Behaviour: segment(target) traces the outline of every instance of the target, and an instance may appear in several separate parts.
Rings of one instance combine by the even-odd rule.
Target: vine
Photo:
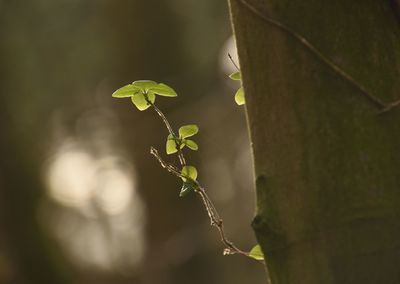
[[[195,166],[188,164],[184,155],[183,149],[198,150],[198,145],[194,140],[189,139],[199,132],[198,126],[194,124],[186,125],[181,126],[176,133],[165,115],[155,104],[156,96],[173,97],[177,97],[177,93],[168,85],[148,80],[140,80],[124,86],[114,92],[111,97],[118,98],[130,98],[133,104],[141,111],[152,108],[162,120],[169,133],[166,139],[166,155],[178,154],[180,166],[177,166],[164,160],[159,153],[159,151],[153,147],[150,148],[150,152],[157,160],[164,169],[182,180],[182,185],[179,196],[183,197],[193,192],[197,193],[200,197],[208,215],[211,225],[218,230],[221,242],[224,246],[223,254],[228,255],[239,254],[260,261],[264,262],[264,257],[259,245],[254,246],[249,252],[244,251],[238,248],[233,242],[229,240],[226,234],[223,221],[205,189],[198,180],[198,172]],[[235,100],[238,105],[245,104],[243,87],[241,86],[235,95]],[[231,79],[241,81],[240,70],[230,75]]]

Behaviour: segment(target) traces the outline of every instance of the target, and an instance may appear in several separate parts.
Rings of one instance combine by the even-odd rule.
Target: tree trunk
[[[303,0],[230,0],[232,20],[236,37],[246,97],[246,106],[254,157],[258,207],[253,226],[258,240],[265,254],[267,266],[272,283],[328,284],[333,283],[400,283],[400,106],[379,114],[389,103],[400,99],[400,27],[393,2],[372,0],[356,1],[341,0],[331,1]]]

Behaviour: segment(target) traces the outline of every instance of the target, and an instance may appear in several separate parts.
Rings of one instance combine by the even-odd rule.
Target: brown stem
[[[168,130],[168,131],[175,139],[178,138],[174,131],[173,130],[169,122],[166,117],[160,109],[153,103],[146,99],[149,104],[153,107],[156,112],[161,118],[166,126],[166,127]],[[178,154],[179,160],[181,165],[184,166],[186,165],[186,161],[180,148],[180,145],[177,145]]]
[[[192,181],[196,186],[196,192],[200,195],[210,220],[212,226],[216,227],[219,233],[221,240],[225,247],[224,252],[225,255],[240,254],[249,257],[249,253],[241,250],[236,246],[235,246],[233,242],[228,239],[224,230],[223,221],[220,217],[213,203],[207,194],[204,188],[200,185],[198,181]],[[150,153],[156,158],[163,168],[167,169],[171,173],[175,175],[180,178],[183,177],[180,171],[174,166],[164,161],[161,157],[158,152],[155,148],[151,147]]]
[[[200,195],[208,215],[210,219],[211,225],[217,228],[220,236],[221,241],[225,247],[224,251],[224,255],[240,254],[251,258],[249,253],[241,250],[237,247],[228,239],[224,230],[223,221],[213,203],[207,194],[204,188],[195,179],[190,181],[196,186],[195,191]],[[164,168],[171,173],[180,178],[186,178],[177,167],[164,161],[159,154],[157,150],[153,147],[151,147],[150,152],[158,161],[161,165]],[[160,116],[167,128],[169,133],[175,138],[177,137],[170,124],[166,117],[161,110],[146,98],[147,102],[151,105],[159,116]],[[181,166],[187,165],[182,151],[178,149],[178,153]],[[176,148],[180,148],[179,144]]]

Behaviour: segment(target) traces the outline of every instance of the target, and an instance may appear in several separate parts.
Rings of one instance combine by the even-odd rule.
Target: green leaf
[[[244,91],[243,87],[240,87],[236,93],[235,96],[235,102],[239,105],[244,105],[245,103]]]
[[[257,244],[257,245],[253,247],[249,253],[249,257],[250,257],[257,260],[264,260],[264,255],[261,249],[260,245]]]
[[[198,133],[199,129],[198,126],[193,124],[194,125],[186,125],[179,128],[179,135],[181,138],[185,138],[190,137]]]
[[[241,80],[241,73],[239,72],[235,72],[229,75],[230,79],[235,80]]]
[[[146,95],[144,95],[148,97],[147,98],[153,105],[154,103],[156,98],[155,94],[149,93]]]
[[[173,89],[167,85],[162,83],[161,83],[156,86],[150,88],[149,90],[154,93],[158,95],[169,97],[176,97],[177,95],[177,94],[174,89]]]
[[[112,97],[119,98],[123,98],[130,97],[140,92],[140,89],[130,84],[128,85],[126,85],[121,88],[120,88],[113,93],[112,96]]]
[[[194,184],[190,182],[184,182],[181,189],[179,196],[182,197],[186,196],[187,195],[191,192],[195,190],[196,188]]]
[[[138,80],[133,82],[132,85],[133,86],[139,89],[144,93],[146,93],[153,87],[157,86],[157,83],[153,81],[147,80]]]
[[[183,175],[182,180],[185,182],[190,182],[190,180],[196,181],[195,180],[197,179],[197,169],[193,166],[184,166],[182,169],[181,174]]]
[[[134,105],[141,111],[145,110],[151,106],[146,100],[145,95],[141,93],[139,93],[132,96],[131,99]],[[147,96],[149,101],[152,103],[154,103],[155,99],[155,95],[153,94],[148,94]]]
[[[188,139],[184,139],[182,140],[183,144],[184,144],[189,148],[192,150],[198,151],[196,150],[198,150],[198,146],[197,143],[192,140]]]
[[[177,147],[175,139],[170,133],[167,138],[166,147],[166,152],[168,155],[171,154],[176,153],[178,151],[176,145]]]

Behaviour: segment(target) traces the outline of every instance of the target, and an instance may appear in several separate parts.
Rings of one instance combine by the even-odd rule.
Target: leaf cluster
[[[184,148],[185,146],[192,150],[198,151],[198,146],[196,142],[192,140],[187,138],[193,136],[198,133],[199,129],[197,125],[192,124],[180,127],[178,131],[179,135],[178,137],[170,133],[167,138],[166,147],[166,154],[173,154]],[[184,165],[181,171],[181,176],[183,183],[180,193],[181,198],[182,197],[193,191],[197,190],[198,186],[196,183],[197,176],[198,174],[197,169],[193,166],[188,166]]]
[[[168,155],[178,153],[182,167],[180,173],[177,168],[166,163],[158,156],[156,156],[159,160],[163,167],[174,173],[181,178],[183,183],[179,196],[183,197],[192,192],[199,192],[204,194],[204,189],[202,189],[197,181],[198,173],[197,168],[191,165],[187,165],[181,151],[186,147],[192,150],[198,151],[198,146],[196,142],[188,138],[193,136],[199,132],[198,126],[194,124],[185,125],[180,127],[177,136],[173,131],[166,117],[155,105],[156,96],[172,97],[176,97],[177,93],[172,88],[165,84],[149,80],[140,80],[124,86],[115,91],[111,96],[117,98],[131,98],[132,103],[141,111],[148,109],[151,105],[162,118],[169,132],[166,143],[166,152]],[[240,253],[257,260],[264,260],[264,256],[259,245],[255,245],[248,253],[244,252],[233,246],[235,253]],[[217,226],[221,224],[219,228],[220,232],[224,236],[221,219],[219,223],[212,219],[215,214],[215,209],[210,200],[205,201],[206,207],[213,224]],[[235,100],[238,105],[243,105],[245,102],[243,87],[241,86],[237,91],[235,95]],[[230,79],[242,81],[240,72],[236,72],[230,75]],[[232,249],[232,245],[227,241],[223,242]],[[203,198],[209,198],[205,196],[202,194]]]
[[[149,80],[138,80],[140,81],[135,81],[131,84],[126,85],[120,88],[113,93],[111,97],[120,98],[125,98],[130,97],[133,104],[141,111],[145,110],[155,103],[156,95],[168,97],[176,97],[177,93],[173,89],[167,85],[162,83],[157,83],[153,81]]]
[[[192,136],[198,133],[199,129],[197,125],[193,124],[189,125],[187,125],[180,127],[178,132],[179,136],[177,137],[172,134],[169,134],[167,138],[166,147],[166,153],[168,154],[172,154],[178,152],[179,149],[183,149],[186,146],[192,150],[196,151],[198,150],[198,146],[196,142],[192,140],[187,138]]]

